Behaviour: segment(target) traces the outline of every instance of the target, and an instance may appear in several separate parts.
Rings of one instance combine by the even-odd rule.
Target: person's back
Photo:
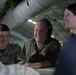
[[[72,35],[69,39],[64,45],[62,51],[60,55],[58,64],[56,70],[55,75],[76,75],[76,71],[73,70],[76,70],[76,36]],[[73,45],[73,43],[74,43],[74,44]]]

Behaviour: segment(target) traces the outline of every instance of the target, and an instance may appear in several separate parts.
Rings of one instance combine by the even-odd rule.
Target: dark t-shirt
[[[76,35],[72,35],[66,43],[64,44],[62,49],[61,52],[58,65],[57,66],[56,71],[54,75],[76,75]]]
[[[0,49],[1,53],[4,54],[2,53],[6,50],[4,49]]]

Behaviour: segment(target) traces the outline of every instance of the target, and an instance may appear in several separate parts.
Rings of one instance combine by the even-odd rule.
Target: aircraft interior
[[[73,3],[75,3],[76,1],[76,0],[0,0],[0,23],[2,23],[8,25],[11,30],[11,41],[9,42],[14,43],[18,43],[22,48],[24,44],[24,43],[29,40],[33,38],[34,36],[33,34],[34,28],[38,20],[42,18],[46,18],[52,23],[53,29],[52,37],[54,37],[59,40],[59,41],[61,44],[62,46],[63,42],[65,42],[70,35],[69,30],[66,29],[65,24],[63,18],[64,14],[64,10],[67,5]],[[40,75],[53,75],[54,69],[55,68],[50,68],[52,69],[41,69],[37,70],[40,72]]]
[[[66,39],[69,35],[69,32],[70,31],[66,30],[64,21],[63,18],[64,13],[63,15],[63,13],[66,5],[69,5],[67,4],[75,2],[75,0],[70,1],[72,0],[45,0],[44,2],[39,0],[33,0],[35,1],[27,0],[0,0],[0,21],[1,19],[0,23],[2,23],[6,24],[10,27],[11,31],[11,42],[18,43],[22,46],[24,42],[25,42],[30,39],[33,38],[33,30],[36,23],[40,18],[47,18],[52,24],[53,28],[53,32],[52,36],[58,39],[61,43],[62,44]],[[40,5],[39,3],[40,1]]]

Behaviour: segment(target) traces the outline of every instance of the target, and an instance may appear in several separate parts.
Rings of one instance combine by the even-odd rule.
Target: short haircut
[[[76,15],[76,3],[72,3],[74,4],[69,4],[66,8],[70,11],[75,15]]]
[[[0,24],[0,31],[9,31],[10,33],[10,30],[8,26],[4,24]]]

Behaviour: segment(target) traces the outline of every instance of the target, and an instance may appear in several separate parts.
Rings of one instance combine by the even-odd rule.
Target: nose
[[[69,19],[65,16],[63,17],[65,18],[63,18],[65,22]]]

